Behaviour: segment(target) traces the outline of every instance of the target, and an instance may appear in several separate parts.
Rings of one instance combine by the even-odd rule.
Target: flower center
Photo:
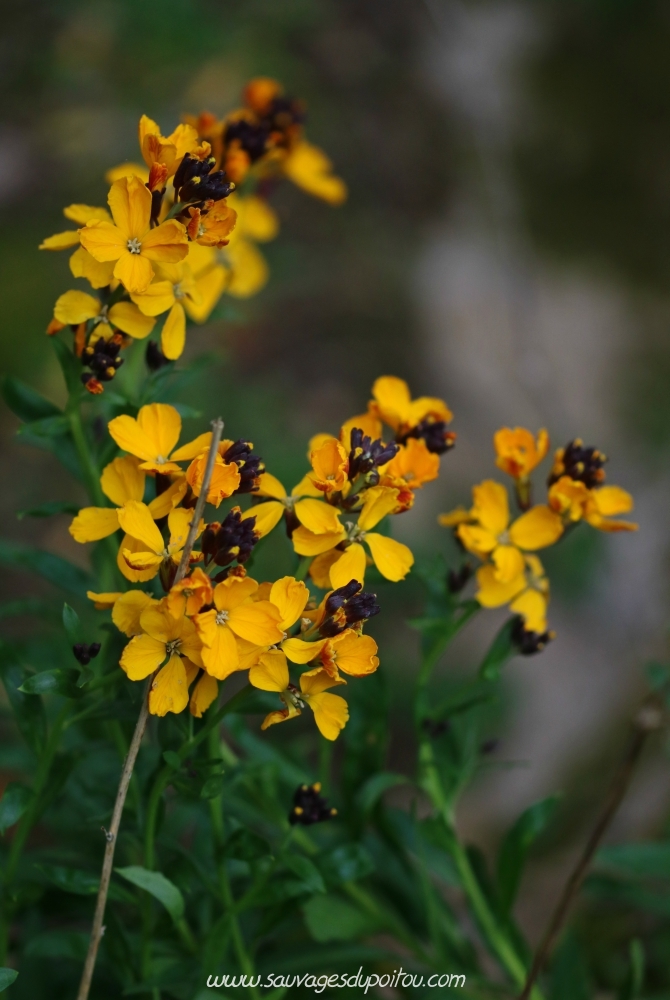
[[[217,612],[215,620],[217,625],[223,625],[227,623],[230,614],[226,610],[222,610]]]
[[[178,651],[181,641],[180,639],[175,639],[166,643],[166,653],[168,657],[172,656],[174,654]]]
[[[185,297],[185,293],[182,289],[180,284],[178,283],[173,286],[173,293],[176,299],[180,299]]]
[[[162,455],[158,455],[156,458],[156,463],[159,464],[165,464],[166,460]]]
[[[498,543],[501,545],[510,545],[510,536],[509,531],[505,530],[498,537]]]
[[[127,247],[128,251],[132,254],[141,254],[141,243],[139,239],[135,237],[128,240],[127,243]]]

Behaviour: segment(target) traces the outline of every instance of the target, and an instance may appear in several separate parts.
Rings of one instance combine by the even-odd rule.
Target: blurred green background
[[[561,788],[565,793],[560,831],[540,849],[521,904],[526,925],[536,923],[582,836],[623,738],[624,722],[642,689],[642,663],[651,656],[664,657],[667,622],[670,401],[670,20],[666,3],[604,0],[450,2],[403,0],[129,0],[4,1],[0,45],[3,104],[0,128],[0,363],[59,403],[64,389],[45,332],[56,296],[73,286],[65,255],[36,251],[41,238],[63,228],[61,208],[72,202],[103,203],[105,168],[137,155],[136,122],[146,112],[169,132],[185,113],[232,109],[250,75],[273,75],[309,103],[308,137],[326,150],[351,189],[347,205],[333,210],[285,184],[272,198],[283,230],[265,249],[273,275],[261,295],[246,302],[229,300],[224,318],[190,333],[187,360],[211,352],[204,374],[181,395],[208,420],[221,412],[231,437],[251,437],[269,468],[289,484],[304,472],[307,438],[366,408],[371,382],[380,374],[401,374],[418,394],[443,395],[454,409],[458,448],[443,460],[441,480],[426,489],[397,531],[421,555],[454,551],[434,515],[469,498],[470,484],[494,473],[491,437],[498,425],[548,426],[554,447],[578,435],[610,454],[609,479],[635,493],[638,535],[605,538],[583,529],[546,559],[555,590],[551,618],[559,638],[541,658],[515,661],[509,672],[509,702],[490,734],[502,740],[465,803],[460,823],[484,847],[524,805]],[[4,407],[0,419],[3,532],[83,562],[87,554],[69,540],[66,518],[16,521],[16,511],[49,499],[83,499],[55,461],[14,441],[15,420]],[[380,588],[384,612],[374,624],[393,712],[390,759],[401,770],[412,738],[402,705],[415,665],[416,638],[403,623],[420,605],[418,582]],[[650,755],[612,834],[614,838],[653,836],[664,827],[668,798],[666,751],[660,744]],[[491,612],[458,641],[444,674],[466,672],[499,626],[502,616]],[[13,575],[2,580],[3,599],[44,592],[31,578]]]

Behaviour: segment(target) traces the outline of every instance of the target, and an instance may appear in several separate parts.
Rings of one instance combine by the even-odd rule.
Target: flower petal
[[[142,256],[152,261],[167,263],[177,263],[185,258],[189,252],[188,239],[185,228],[178,220],[169,220],[149,231],[142,239]]]
[[[128,239],[120,229],[112,223],[94,220],[80,230],[79,235],[82,246],[99,262],[115,261],[127,252]]]
[[[126,249],[118,258],[113,273],[114,277],[122,283],[129,293],[143,293],[151,282],[154,275],[150,260],[144,255],[132,253]]]
[[[604,516],[612,516],[627,513],[633,510],[634,503],[631,494],[619,487],[615,486],[604,486],[592,491],[592,497],[600,514]]]
[[[60,323],[77,325],[95,317],[100,313],[101,305],[98,299],[82,291],[76,290],[71,290],[58,297],[54,309],[54,316]]]
[[[151,441],[154,449],[152,457],[167,459],[176,445],[181,433],[181,417],[177,409],[169,404],[153,403],[144,406],[140,409],[137,419],[138,424],[147,439]]]
[[[492,480],[486,480],[477,486],[473,487],[473,517],[479,521],[481,526],[486,529],[497,538],[507,528],[509,521],[509,507],[507,490],[503,485]]]
[[[216,613],[211,611],[196,617],[195,621],[203,643],[201,654],[203,665],[208,673],[219,680],[223,680],[239,668],[239,656],[235,638],[230,628],[226,625],[216,625],[215,621]],[[209,615],[211,620],[204,629],[205,621]]]
[[[120,666],[131,680],[142,680],[157,670],[166,657],[165,643],[146,634],[134,636],[124,649],[120,659]]]
[[[163,717],[169,712],[177,714],[184,710],[188,704],[188,686],[185,666],[181,656],[173,655],[166,666],[162,668],[152,683],[149,698],[149,710],[152,715]]]
[[[210,676],[207,672],[203,672],[202,676],[196,685],[191,696],[190,703],[190,714],[197,718],[201,718],[202,716],[216,699],[218,695],[218,683],[216,679]]]
[[[514,613],[522,615],[526,629],[541,634],[545,632],[547,628],[546,614],[547,610],[547,598],[535,589],[528,588],[512,601],[509,608]]]
[[[146,549],[144,543],[125,534],[121,542],[117,556],[117,566],[125,578],[132,582],[145,582],[155,577],[160,567],[161,561],[160,557],[154,557],[154,562],[142,569],[131,567],[126,560],[126,556],[131,557],[138,555]]]
[[[177,360],[183,352],[186,338],[186,319],[184,309],[180,302],[175,302],[165,320],[161,333],[161,349],[166,358],[170,360]]]
[[[240,578],[232,576],[218,583],[214,590],[214,602],[217,609],[230,611],[247,601],[258,589],[258,583],[249,577]]]
[[[143,503],[131,500],[125,503],[123,507],[119,509],[118,516],[119,522],[123,530],[137,540],[142,541],[149,550],[157,555],[161,554],[166,547],[162,536],[152,517],[148,507]]]
[[[146,338],[151,332],[155,324],[155,320],[143,314],[133,302],[118,302],[109,309],[109,321],[116,327],[133,338],[138,340]]]
[[[257,689],[274,692],[283,692],[288,688],[289,680],[289,673],[286,655],[281,650],[269,650],[261,655],[257,664],[251,667],[249,674],[249,682]]]
[[[279,628],[283,630],[294,624],[302,614],[310,595],[308,589],[303,581],[299,581],[291,576],[285,576],[275,581],[271,587],[269,600],[278,610],[280,614]]]
[[[285,632],[280,627],[281,613],[270,601],[257,601],[249,604],[241,604],[229,611],[229,624],[231,629],[242,638],[259,645],[270,645],[282,641]]]
[[[38,249],[55,250],[67,249],[80,244],[80,233],[76,230],[66,230],[44,239],[39,245]]]
[[[523,556],[519,550],[515,546],[507,545],[498,545],[491,555],[496,568],[496,578],[502,583],[506,583],[511,581],[523,574],[525,565]]]
[[[305,498],[297,501],[294,506],[295,513],[299,521],[306,529],[315,534],[336,533],[341,530],[342,526],[339,520],[339,513],[336,508],[320,500],[311,498]]]
[[[116,601],[112,609],[112,620],[118,629],[129,637],[141,634],[143,630],[140,621],[141,613],[155,601],[150,595],[140,590],[129,590]]]
[[[371,554],[377,568],[385,578],[395,582],[405,578],[414,562],[414,557],[411,551],[406,545],[388,537],[375,533],[368,532],[365,536],[365,540],[369,546]]]
[[[348,703],[340,696],[326,692],[311,695],[307,703],[314,714],[315,722],[322,736],[332,742],[337,738],[349,719]]]
[[[291,537],[296,554],[308,556],[315,556],[330,550],[346,538],[346,531],[343,526],[341,531],[334,533],[314,534],[301,525],[296,528]]]
[[[358,526],[365,531],[374,527],[388,514],[392,512],[398,505],[398,489],[382,486],[378,486],[367,490],[365,494],[365,498],[358,521]]]
[[[103,508],[90,507],[82,508],[69,526],[69,531],[76,542],[83,543],[97,541],[114,533],[119,527],[119,523],[117,510],[113,508]]]
[[[278,500],[286,498],[286,490],[281,482],[276,477],[266,472],[261,474],[258,481],[259,485],[255,495],[269,497]]]
[[[324,639],[313,642],[308,642],[297,637],[284,640],[281,647],[289,660],[294,663],[303,664],[311,662],[321,651],[328,640]]]
[[[330,583],[333,588],[337,589],[346,585],[352,580],[356,580],[362,584],[364,582],[366,565],[366,555],[363,546],[359,543],[354,542],[346,548],[340,557],[330,568]]]
[[[242,513],[242,519],[255,518],[254,531],[261,538],[265,537],[279,522],[284,514],[285,508],[283,504],[278,501],[271,500],[264,503],[252,506]]]
[[[77,250],[70,256],[69,263],[70,270],[74,277],[86,279],[94,289],[104,288],[112,282],[114,266],[114,261],[107,261],[101,262],[96,260],[85,247],[79,246]]]
[[[512,525],[510,529],[510,538],[513,544],[524,550],[534,550],[543,548],[556,542],[563,532],[563,523],[559,515],[545,505],[537,505],[519,517]]]
[[[143,631],[165,644],[180,638],[183,619],[173,618],[158,601],[147,604],[140,615],[140,624]]]
[[[494,565],[488,564],[477,569],[476,577],[479,588],[474,598],[484,607],[495,608],[506,604],[527,587],[525,575],[521,574],[518,578],[502,583],[496,576],[496,571]]]
[[[124,234],[127,241],[131,239],[142,240],[149,228],[151,211],[151,194],[146,186],[139,177],[134,176],[120,178],[113,183],[108,194],[108,201],[115,224]]]
[[[377,655],[378,648],[374,639],[367,635],[361,635],[350,629],[348,629],[330,641],[335,655],[335,661],[338,669],[352,676],[364,676],[377,670],[379,663],[379,659]]]
[[[104,468],[100,481],[102,491],[116,506],[120,507],[129,500],[142,501],[145,487],[145,473],[140,469],[138,459],[129,455],[116,458]]]
[[[153,281],[141,295],[133,295],[132,299],[144,315],[155,317],[170,309],[175,304],[174,286],[172,282],[167,280]]]

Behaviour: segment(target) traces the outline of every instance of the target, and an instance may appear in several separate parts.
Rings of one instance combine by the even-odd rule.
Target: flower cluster
[[[604,485],[606,456],[595,448],[586,448],[578,438],[557,450],[547,484],[547,494],[545,503],[533,505],[531,474],[547,455],[550,445],[548,433],[543,429],[535,436],[524,428],[502,428],[493,435],[497,466],[513,479],[520,516],[511,516],[507,488],[494,480],[486,480],[473,488],[473,506],[469,509],[461,507],[439,517],[439,523],[454,530],[457,540],[466,551],[478,557],[482,564],[476,572],[478,588],[475,597],[482,606],[492,608],[509,605],[511,611],[520,617],[523,626],[517,630],[517,643],[522,652],[534,652],[543,647],[552,635],[547,629],[547,611],[549,600],[549,582],[537,552],[554,544],[581,520],[604,532],[636,530],[637,524],[615,519],[617,515],[630,512],[634,506],[631,495],[620,487]],[[460,589],[467,581],[469,572],[451,573],[451,589]]]
[[[119,352],[132,341],[148,338],[161,317],[160,352],[163,358],[174,362],[184,351],[187,319],[204,324],[224,293],[243,298],[256,294],[268,279],[268,267],[256,244],[275,238],[279,230],[278,218],[266,199],[274,183],[283,176],[334,206],[346,200],[346,186],[334,173],[326,155],[303,138],[304,103],[284,96],[277,81],[264,78],[252,80],[245,90],[245,105],[220,121],[206,112],[181,124],[168,136],[163,136],[157,123],[143,115],[139,124],[139,144],[143,163],[125,163],[108,172],[108,208],[72,203],[63,214],[77,226],[46,238],[39,247],[48,250],[74,249],[69,261],[73,277],[85,279],[96,294],[73,289],[58,297],[47,332],[52,335],[69,326],[73,331],[75,352],[83,363],[82,382],[91,393],[100,394],[123,362]],[[150,342],[148,358],[156,357],[156,345]]]
[[[207,486],[207,502],[217,510],[226,499],[234,503],[221,518],[196,525],[196,547],[184,554],[197,500],[203,491],[212,439],[209,431],[180,446],[181,418],[175,407],[157,402],[142,407],[136,417],[118,415],[107,424],[110,436],[122,452],[105,467],[99,483],[111,506],[82,508],[69,526],[74,539],[83,544],[121,533],[116,564],[127,581],[151,584],[148,590],[88,594],[99,609],[110,608],[114,625],[129,638],[119,663],[131,681],[152,677],[149,710],[159,716],[189,708],[199,718],[218,696],[219,683],[237,671],[247,671],[252,687],[278,695],[283,707],[267,714],[262,728],[296,717],[308,706],[322,735],[333,741],[349,719],[346,700],[329,690],[346,684],[345,676],[362,677],[378,669],[377,643],[363,631],[366,622],[380,611],[374,594],[363,590],[366,567],[373,560],[382,575],[393,582],[404,578],[414,561],[408,547],[377,530],[386,516],[411,509],[415,490],[438,476],[440,456],[455,440],[445,426],[452,416],[443,401],[425,397],[412,401],[407,385],[397,378],[378,378],[367,412],[344,423],[338,436],[323,434],[310,442],[310,469],[289,496],[246,440],[220,440]],[[296,575],[259,583],[245,569],[257,543],[283,519],[295,552],[304,557],[314,591]],[[189,573],[179,580],[176,568],[188,557]],[[288,666],[306,667],[294,683]],[[382,440],[382,422],[392,429],[389,441]],[[252,499],[245,509],[236,500]]]

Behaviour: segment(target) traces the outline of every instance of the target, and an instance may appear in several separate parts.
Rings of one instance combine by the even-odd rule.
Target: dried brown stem
[[[104,930],[103,922],[113,865],[116,843],[127,792],[149,715],[148,696],[153,678],[150,678],[143,694],[142,705],[126,759],[124,764],[115,802],[110,829],[105,832],[107,842],[104,856],[99,889],[88,951],[76,1000],[88,1000],[99,946]],[[190,556],[204,509],[223,429],[223,422],[220,418],[212,423],[212,437],[200,495],[196,505],[179,566],[175,578],[176,584],[184,577],[190,565]]]
[[[655,702],[649,701],[643,705],[633,720],[633,732],[627,752],[619,767],[610,787],[604,806],[580,857],[567,881],[536,953],[523,990],[518,1000],[527,1000],[547,958],[550,954],[567,917],[568,913],[580,890],[594,856],[628,789],[638,761],[648,738],[662,724],[662,712]]]

